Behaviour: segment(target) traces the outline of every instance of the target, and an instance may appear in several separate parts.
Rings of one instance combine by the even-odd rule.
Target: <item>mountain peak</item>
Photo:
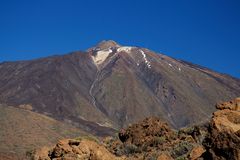
[[[102,41],[96,45],[96,48],[105,49],[112,47],[120,47],[120,45],[116,42],[112,40],[104,40]]]

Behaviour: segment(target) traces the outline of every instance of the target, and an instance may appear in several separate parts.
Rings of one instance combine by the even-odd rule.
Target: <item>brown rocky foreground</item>
[[[211,121],[208,123],[202,124],[187,128],[184,128],[177,131],[170,128],[168,125],[157,118],[151,117],[120,131],[117,137],[108,137],[101,140],[97,140],[92,138],[68,139],[59,141],[54,147],[46,147],[34,151],[28,156],[35,160],[84,160],[124,160],[122,159],[130,160],[138,159],[161,160],[169,160],[176,159],[180,160],[187,159],[196,160],[200,159],[213,160],[240,160],[240,99],[238,98],[228,102],[220,103],[216,105],[218,111],[214,112]]]

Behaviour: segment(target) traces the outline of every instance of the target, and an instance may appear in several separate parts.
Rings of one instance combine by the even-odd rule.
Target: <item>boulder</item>
[[[235,111],[240,111],[240,97],[238,98],[236,98],[232,100],[225,102],[218,103],[216,106],[217,109],[221,110],[225,109],[229,109]]]
[[[85,139],[81,140],[67,139],[59,141],[56,145],[56,146],[51,149],[47,148],[43,148],[36,151],[34,156],[33,157],[34,160],[48,160],[52,159],[57,160],[90,160],[88,159],[95,160],[122,160],[125,158],[121,157],[117,157],[111,153],[103,146],[94,141],[89,140]]]
[[[193,148],[189,156],[189,159],[192,160],[196,160],[201,157],[204,152],[206,151],[204,147],[202,146],[197,146]]]
[[[209,135],[205,140],[204,144],[205,146],[208,150],[206,155],[211,156],[212,156],[212,159],[218,159],[229,160],[227,159],[235,160],[239,160],[240,158],[240,139],[239,135],[240,131],[240,121],[239,98],[227,102],[224,102],[217,105],[217,108],[221,110],[219,110],[214,113],[209,127]]]
[[[121,131],[119,134],[119,139],[124,143],[129,143],[133,144],[137,146],[141,146],[143,144],[148,144],[150,145],[156,141],[156,138],[162,137],[162,139],[167,140],[171,139],[174,135],[174,134],[173,130],[169,127],[167,123],[163,122],[159,119],[155,117],[149,117],[151,118],[147,118],[140,122],[132,125],[130,126],[126,129],[121,130]]]

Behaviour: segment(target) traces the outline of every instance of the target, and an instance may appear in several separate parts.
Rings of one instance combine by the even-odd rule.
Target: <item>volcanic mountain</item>
[[[54,56],[28,61],[6,62],[0,64],[0,102],[9,106],[19,107],[24,105],[31,106],[31,111],[46,115],[59,121],[69,123],[88,132],[98,135],[106,135],[113,134],[115,130],[150,116],[158,117],[166,121],[174,128],[179,128],[204,121],[208,120],[215,109],[214,105],[221,100],[228,100],[239,96],[240,92],[240,80],[227,75],[218,73],[204,67],[180,60],[175,59],[162,54],[157,53],[145,48],[129,46],[122,46],[111,40],[109,41],[104,41],[86,51],[77,51],[64,55]]]

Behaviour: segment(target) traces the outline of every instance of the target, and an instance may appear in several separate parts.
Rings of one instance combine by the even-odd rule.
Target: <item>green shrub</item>
[[[117,146],[117,147],[114,152],[114,153],[116,156],[120,156],[124,155],[124,150],[122,145],[121,145]]]
[[[141,151],[136,145],[132,144],[126,144],[124,147],[124,153],[127,155],[136,153],[140,153]]]
[[[176,160],[186,160],[186,158],[181,156],[182,157],[177,157]]]
[[[179,158],[184,157],[186,156],[188,152],[192,150],[193,146],[191,143],[186,142],[182,142],[180,143],[175,146],[174,147],[171,153],[171,156],[176,159]]]
[[[160,144],[160,145],[166,142],[166,137],[162,136],[160,137],[155,137],[154,140],[154,145],[156,146]]]

